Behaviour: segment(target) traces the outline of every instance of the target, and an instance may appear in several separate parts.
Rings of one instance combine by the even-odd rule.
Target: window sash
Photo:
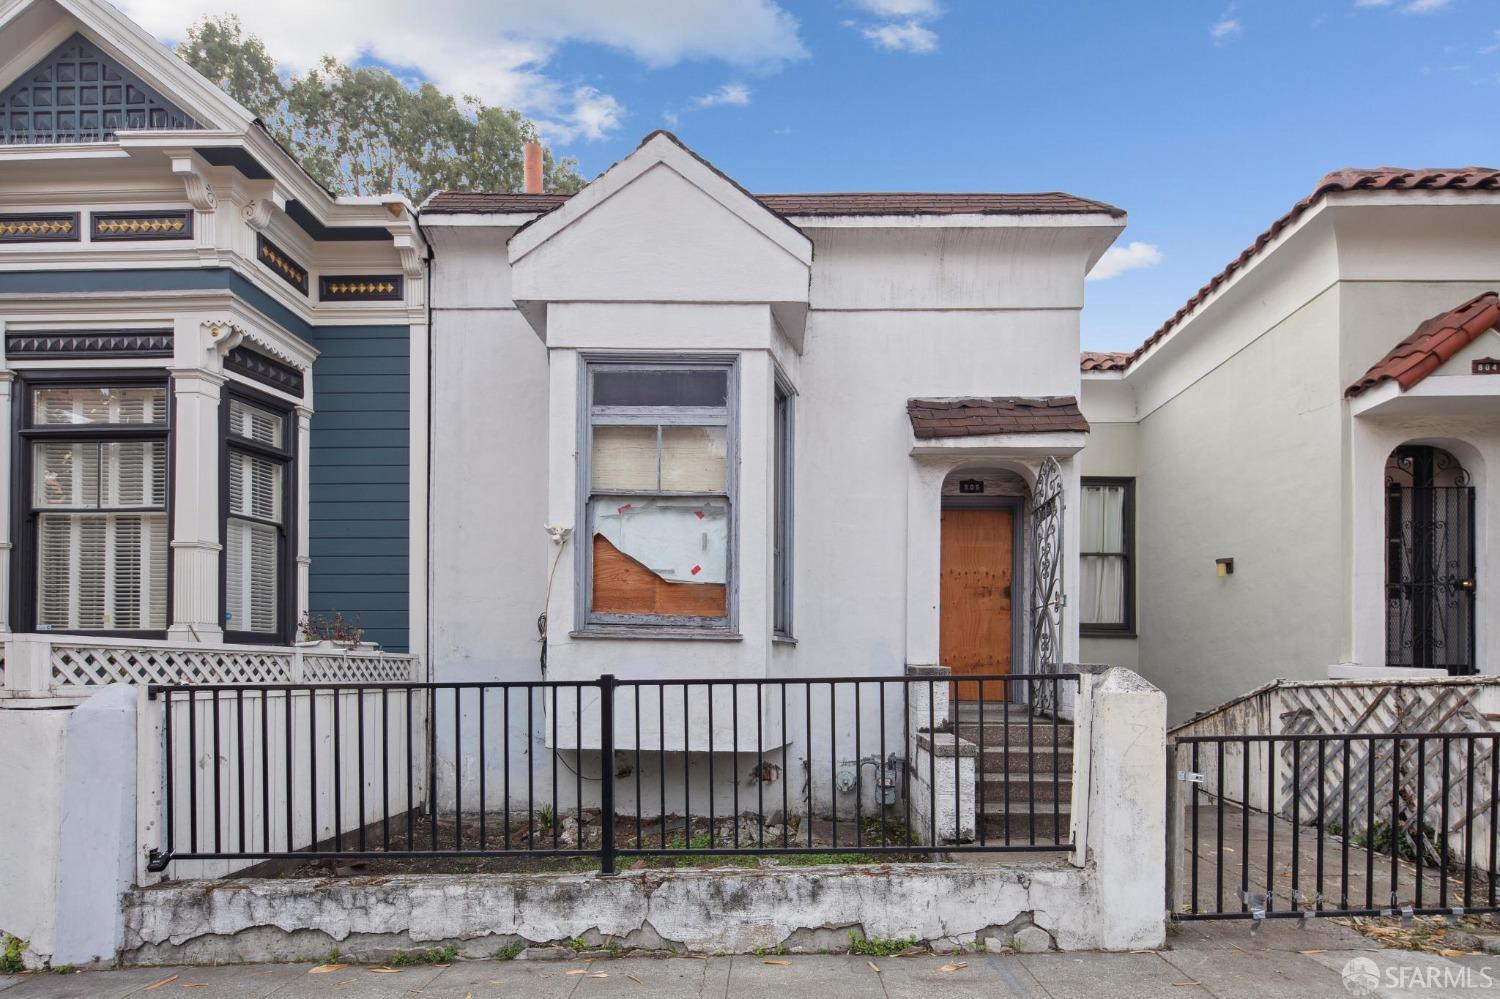
[[[164,633],[169,622],[171,409],[166,379],[156,372],[22,372],[17,394],[22,401],[12,473],[20,482],[17,517],[29,521],[19,530],[15,562],[15,618],[20,628],[65,632],[147,635]]]
[[[290,641],[295,608],[288,602],[297,592],[291,530],[296,507],[295,438],[289,410],[281,403],[235,388],[228,393],[222,411],[221,458],[221,529],[224,547],[221,562],[220,610],[225,632],[243,641],[273,642]]]
[[[1134,507],[1134,479],[1085,478],[1082,482],[1079,625],[1082,633],[1100,635],[1133,635],[1135,626]]]
[[[793,606],[792,595],[792,502],[794,394],[778,379],[774,390],[773,467],[773,635],[786,638],[792,637]]]
[[[578,580],[576,621],[580,627],[595,625],[646,626],[654,625],[721,630],[731,630],[736,624],[735,575],[737,521],[734,502],[737,431],[733,417],[737,386],[735,362],[688,362],[668,360],[644,362],[585,358],[584,392],[580,407],[578,474],[582,485],[579,493],[577,555]],[[724,505],[728,535],[725,554],[725,615],[719,616],[664,614],[630,614],[594,611],[593,518],[597,503],[632,497],[647,499],[699,499]],[[725,406],[596,406],[592,404],[594,377],[599,372],[713,371],[725,374],[727,402]],[[656,489],[594,482],[594,431],[597,427],[656,427]],[[662,469],[664,440],[672,427],[723,427],[723,486],[716,489],[669,489]]]

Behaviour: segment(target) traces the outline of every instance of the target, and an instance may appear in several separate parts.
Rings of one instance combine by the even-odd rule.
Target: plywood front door
[[[1010,674],[1012,659],[1012,637],[1014,512],[1010,509],[944,509],[941,518],[940,662],[950,668],[955,676],[981,674]],[[979,683],[957,683],[957,699],[978,700]],[[984,700],[1005,700],[1005,684],[985,684]]]

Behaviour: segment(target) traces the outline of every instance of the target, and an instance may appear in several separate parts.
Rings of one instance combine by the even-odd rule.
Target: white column
[[[11,535],[11,493],[9,489],[0,489],[0,635],[10,633],[9,611],[11,602],[10,556],[14,541]],[[13,477],[15,473],[12,462],[16,460],[25,460],[25,455],[17,456],[12,451],[12,408],[13,372],[0,370],[0,470],[5,470]]]
[[[429,356],[430,328],[425,320],[411,322],[409,329],[409,440],[408,461],[409,491],[408,650],[428,662],[431,658],[428,646],[428,541],[429,521],[428,498],[429,452]],[[406,271],[413,296],[425,295],[424,274]]]
[[[175,478],[172,515],[173,601],[169,638],[182,641],[223,642],[223,632],[219,599],[220,519],[219,496],[219,408],[223,376],[198,368],[171,368],[175,408]]]
[[[296,535],[296,583],[297,589],[296,618],[292,624],[295,630],[309,610],[310,576],[311,557],[310,552],[310,458],[312,409],[299,405],[296,409],[297,427],[297,507],[295,531]],[[308,371],[304,376],[310,384],[312,374]]]

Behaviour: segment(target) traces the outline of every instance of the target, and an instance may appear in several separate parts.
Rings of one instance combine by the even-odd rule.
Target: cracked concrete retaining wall
[[[139,964],[320,959],[334,948],[347,957],[381,960],[402,949],[454,944],[466,956],[488,956],[509,943],[617,942],[628,947],[701,953],[743,953],[762,948],[821,950],[846,948],[850,930],[872,938],[914,937],[941,947],[994,939],[998,945],[1027,925],[1043,928],[1061,949],[1095,949],[1106,943],[1094,873],[1059,862],[1024,867],[929,864],[630,872],[607,878],[595,874],[411,876],[183,882],[137,890],[127,898],[124,961]]]

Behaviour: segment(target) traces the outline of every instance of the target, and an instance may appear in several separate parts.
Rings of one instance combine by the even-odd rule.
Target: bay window
[[[734,434],[732,362],[683,360],[646,363],[592,361],[587,368],[580,474],[586,485],[580,522],[586,526],[580,546],[582,623],[586,625],[651,625],[714,629],[732,628]]]
[[[168,620],[169,522],[168,516],[169,394],[164,376],[109,375],[54,377],[35,374],[22,376],[18,427],[23,527],[18,533],[18,627],[47,631],[150,634],[165,632]]]
[[[1083,633],[1097,635],[1128,635],[1134,632],[1134,479],[1085,478],[1082,483],[1080,564],[1080,626]]]
[[[290,532],[293,486],[293,431],[290,407],[238,389],[230,389],[224,405],[223,463],[224,519],[222,572],[223,615],[226,638],[233,641],[288,642],[292,639],[289,600],[295,596],[290,580]]]

